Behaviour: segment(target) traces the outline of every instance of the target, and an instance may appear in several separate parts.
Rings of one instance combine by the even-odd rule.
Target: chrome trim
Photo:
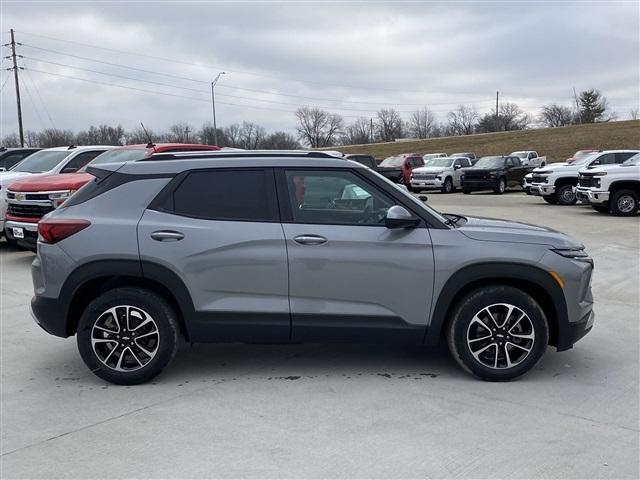
[[[37,232],[38,228],[38,224],[36,223],[31,223],[15,221],[13,221],[9,220],[5,222],[5,228],[22,228],[25,230],[32,232]]]

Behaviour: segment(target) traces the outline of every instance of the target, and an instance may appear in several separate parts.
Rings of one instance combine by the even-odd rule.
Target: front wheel
[[[155,377],[168,365],[176,353],[178,342],[178,321],[175,313],[169,304],[159,295],[149,290],[135,287],[125,287],[111,290],[102,294],[89,304],[80,318],[77,335],[77,343],[82,359],[92,372],[101,378],[115,384],[130,385],[143,383]]]
[[[547,319],[543,311],[536,301],[527,293],[517,288],[501,285],[495,285],[480,288],[465,296],[456,306],[450,318],[446,332],[450,352],[463,369],[484,380],[495,381],[507,381],[520,376],[532,369],[545,352],[549,335]]]
[[[558,203],[557,201],[557,197],[554,195],[546,195],[548,196],[543,196],[543,199],[548,203],[554,205]]]
[[[471,190],[463,188],[462,191],[463,194],[467,195],[471,193]]]
[[[506,190],[506,181],[504,178],[500,178],[497,185],[494,189],[494,192],[497,194],[503,194]]]
[[[577,197],[572,185],[563,185],[557,189],[556,194],[559,206],[560,205],[566,206],[573,205],[577,202]]]
[[[618,190],[612,197],[610,201],[611,211],[614,215],[621,216],[633,216],[639,211],[639,201],[638,194],[631,190]]]
[[[608,213],[609,211],[609,206],[607,205],[594,205],[592,204],[591,206],[595,211],[603,213]]]
[[[454,189],[451,177],[447,177],[442,187],[442,193],[448,193],[446,194],[453,192]]]

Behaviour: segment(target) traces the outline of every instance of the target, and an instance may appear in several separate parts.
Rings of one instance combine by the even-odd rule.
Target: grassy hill
[[[607,149],[640,149],[640,120],[636,120],[540,129],[438,138],[423,140],[370,144],[329,148],[329,150],[339,150],[344,153],[362,153],[371,154],[378,158],[383,158],[396,154],[414,152],[422,154],[433,152],[444,152],[449,153],[469,151],[479,155],[506,154],[518,150],[535,150],[541,155],[546,155],[549,162],[562,161],[572,155],[575,151],[588,148]]]

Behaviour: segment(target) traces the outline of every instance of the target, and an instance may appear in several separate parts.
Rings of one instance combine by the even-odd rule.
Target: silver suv
[[[565,351],[593,327],[591,284],[593,263],[580,243],[554,230],[507,221],[440,214],[372,170],[356,163],[319,152],[247,152],[159,153],[145,160],[88,168],[97,177],[39,223],[38,253],[32,267],[35,295],[31,303],[33,317],[47,332],[64,338],[76,334],[80,355],[93,373],[115,384],[139,384],[155,376],[171,361],[181,338],[191,342],[384,342],[436,345],[444,335],[455,360],[467,371],[485,380],[509,380],[530,370],[542,356],[548,344]]]

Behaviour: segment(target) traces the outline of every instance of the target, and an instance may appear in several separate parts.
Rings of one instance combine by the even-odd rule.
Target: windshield
[[[404,161],[404,157],[400,156],[395,156],[393,157],[389,157],[383,160],[380,164],[381,167],[398,167],[402,166]]]
[[[571,162],[569,162],[573,165],[580,165],[589,163],[593,160],[599,156],[599,152],[597,153],[593,153],[582,155],[584,156],[577,157]]]
[[[11,171],[34,173],[41,173],[46,172],[54,168],[72,152],[66,150],[60,151],[52,151],[42,150],[31,155],[14,167]]]
[[[435,158],[430,160],[429,159],[428,166],[431,167],[450,167],[455,159],[451,158]]]
[[[474,167],[495,168],[503,167],[504,163],[504,158],[500,156],[489,156],[480,158]]]
[[[528,154],[528,152],[524,151],[516,151],[511,154],[511,156],[514,156],[522,158],[526,158]]]
[[[640,166],[640,153],[638,153],[628,159],[624,162],[623,161],[622,165],[627,166]]]
[[[146,150],[138,148],[134,149],[128,149],[116,149],[107,151],[98,156],[79,171],[81,172],[85,172],[88,166],[92,166],[109,163],[117,163],[131,161],[140,160],[146,157]]]

